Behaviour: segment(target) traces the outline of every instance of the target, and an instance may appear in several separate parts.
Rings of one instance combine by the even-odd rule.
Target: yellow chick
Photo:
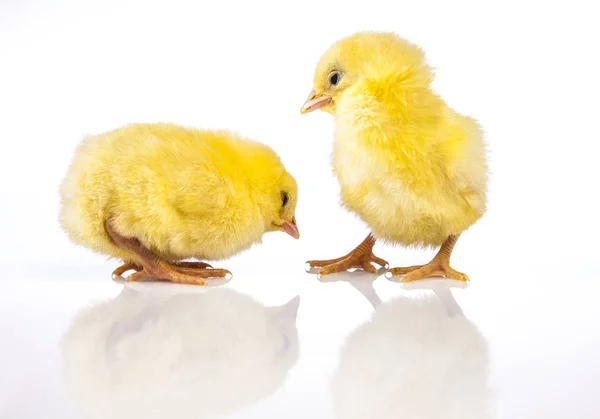
[[[340,259],[307,262],[312,267],[320,267],[320,275],[356,268],[376,272],[371,262],[387,267],[387,262],[374,256],[372,250],[376,239],[407,246],[442,247],[428,265],[390,269],[385,276],[404,275],[403,282],[435,276],[467,281],[467,276],[451,268],[449,262],[451,252],[460,234],[476,222],[486,212],[487,172],[484,141],[480,127],[474,119],[458,114],[430,89],[433,74],[421,49],[392,33],[360,32],[338,41],[325,52],[318,63],[314,78],[314,88],[300,112],[305,113],[320,109],[335,116],[335,135],[332,159],[334,173],[341,185],[341,196],[344,206],[361,217],[373,231],[358,248]]]
[[[266,231],[284,231],[297,239],[299,235],[294,213],[297,201],[297,184],[271,148],[257,142],[242,138],[230,132],[191,129],[169,124],[133,124],[95,136],[86,137],[78,147],[60,189],[61,201],[60,223],[72,241],[105,255],[123,260],[124,264],[113,272],[117,277],[130,270],[138,271],[127,278],[133,280],[148,277],[180,283],[204,285],[206,277],[231,277],[231,272],[200,262],[180,262],[185,259],[220,260],[236,254],[259,242]]]

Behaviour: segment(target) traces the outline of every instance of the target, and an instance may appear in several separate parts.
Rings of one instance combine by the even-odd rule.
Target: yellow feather
[[[375,236],[389,242],[406,245],[439,246],[450,235],[460,233],[476,222],[486,210],[487,174],[484,142],[480,127],[474,119],[458,114],[430,89],[432,73],[420,48],[391,33],[363,32],[338,41],[323,55],[316,69],[314,84],[316,95],[326,95],[332,98],[331,103],[320,109],[335,115],[336,128],[333,155],[333,170],[340,183],[343,204],[358,215],[370,226]],[[333,87],[327,80],[331,70],[341,71],[339,83]]]
[[[60,218],[61,225],[73,241],[106,255],[127,260],[128,253],[112,244],[104,230],[104,222],[109,219],[121,235],[137,238],[145,246],[166,260],[178,260],[191,257],[207,260],[217,260],[231,256],[260,241],[264,232],[281,230],[282,220],[293,220],[297,197],[297,186],[295,180],[285,169],[277,155],[267,146],[238,136],[228,131],[211,131],[191,129],[169,124],[133,124],[99,135],[85,138],[77,149],[60,190],[62,203]],[[289,194],[290,202],[282,209],[282,191]]]

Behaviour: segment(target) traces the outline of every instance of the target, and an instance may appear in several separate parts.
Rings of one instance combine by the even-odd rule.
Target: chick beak
[[[285,220],[282,225],[283,230],[291,236],[296,239],[299,239],[299,231],[297,226],[295,217],[293,217],[291,221],[292,222]]]
[[[319,94],[314,90],[312,90],[309,95],[306,101],[301,109],[301,114],[305,114],[311,112],[324,106],[331,103],[332,97],[328,95],[323,94]]]

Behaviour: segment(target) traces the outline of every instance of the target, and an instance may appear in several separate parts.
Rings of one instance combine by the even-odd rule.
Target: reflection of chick
[[[295,322],[299,301],[298,296],[283,306],[265,307],[248,296],[225,288],[213,289],[203,292],[185,291],[170,284],[160,287],[151,287],[136,283],[125,288],[117,298],[83,310],[76,316],[63,340],[63,369],[66,383],[83,410],[91,417],[112,419],[161,418],[200,418],[237,409],[266,397],[282,385],[288,372],[296,363],[298,356],[298,342]]]
[[[72,241],[126,262],[113,273],[118,276],[131,269],[139,271],[128,278],[132,280],[147,276],[183,283],[204,284],[203,278],[230,276],[229,272],[203,263],[177,262],[188,257],[214,261],[231,256],[260,241],[266,231],[285,231],[297,239],[299,235],[294,216],[297,198],[297,185],[278,157],[269,147],[224,131],[203,131],[166,124],[136,124],[87,138],[79,145],[61,188],[62,207],[60,222]]]
[[[316,69],[313,91],[302,109],[303,114],[319,108],[335,116],[336,130],[333,157],[334,172],[340,182],[343,203],[369,225],[373,232],[357,249],[346,256],[335,260],[309,262],[312,267],[321,267],[321,275],[351,268],[362,268],[374,272],[371,262],[386,265],[385,261],[374,257],[372,250],[376,237],[401,245],[441,246],[439,253],[428,265],[391,269],[387,274],[406,274],[405,281],[441,275],[466,282],[467,276],[449,267],[450,254],[460,233],[477,221],[486,210],[487,173],[482,135],[478,124],[471,118],[458,114],[430,89],[432,73],[420,49],[390,33],[363,32],[338,41],[323,55]]]
[[[447,308],[438,297],[428,296],[421,299],[401,298],[379,306],[370,321],[363,325],[350,336],[341,351],[340,364],[332,382],[332,390],[337,419],[393,418],[444,419],[483,419],[487,417],[488,393],[487,387],[488,365],[487,345],[475,327],[461,314],[450,316]]]

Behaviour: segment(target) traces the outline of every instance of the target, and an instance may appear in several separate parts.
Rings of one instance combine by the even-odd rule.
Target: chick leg
[[[313,260],[306,262],[310,268],[319,267],[318,275],[323,275],[345,271],[354,268],[359,268],[371,273],[377,273],[376,268],[370,263],[373,262],[384,267],[388,266],[387,262],[373,254],[373,248],[375,243],[375,239],[370,233],[365,240],[356,248],[345,256],[336,259],[326,260]]]
[[[140,243],[138,239],[125,237],[116,232],[107,221],[105,224],[105,230],[114,244],[130,252],[136,261],[135,264],[140,265],[143,269],[131,275],[126,279],[134,281],[146,277],[151,277],[157,279],[170,281],[176,283],[200,285],[206,285],[205,278],[223,277],[230,278],[232,274],[228,271],[223,269],[217,269],[197,268],[186,266],[178,266],[161,259]],[[120,267],[115,271],[118,271],[124,267]]]
[[[449,266],[450,256],[459,235],[451,235],[445,241],[436,255],[428,265],[419,265],[403,268],[392,268],[385,274],[388,279],[396,275],[405,275],[400,282],[410,282],[431,277],[437,277],[441,276],[451,279],[467,282],[469,278],[464,274],[453,269]]]

